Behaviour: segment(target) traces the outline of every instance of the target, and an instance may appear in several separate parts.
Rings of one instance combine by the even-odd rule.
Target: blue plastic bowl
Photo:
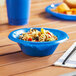
[[[69,15],[58,13],[51,11],[51,9],[55,9],[57,6],[61,4],[62,3],[58,3],[56,4],[52,4],[46,7],[45,10],[47,13],[51,14],[56,17],[64,20],[68,20],[75,21],[76,19],[76,15]]]
[[[55,29],[45,28],[43,29],[48,30],[58,37],[58,40],[54,41],[44,42],[34,42],[21,40],[19,39],[19,35],[25,32],[27,32],[31,29],[29,28],[24,28],[20,29],[13,31],[9,34],[8,38],[13,41],[18,43],[22,51],[26,54],[32,56],[47,56],[53,54],[53,53],[59,44],[65,41],[69,38],[67,34],[65,32]],[[40,28],[34,28],[40,31],[42,29]]]

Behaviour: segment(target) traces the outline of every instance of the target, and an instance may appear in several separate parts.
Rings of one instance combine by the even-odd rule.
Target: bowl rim
[[[8,36],[9,39],[15,42],[22,44],[42,44],[40,45],[45,44],[49,44],[53,45],[56,44],[61,43],[69,39],[69,38],[68,34],[63,31],[56,29],[48,28],[44,28],[46,31],[46,29],[49,30],[53,30],[58,31],[62,33],[64,33],[65,37],[66,38],[56,40],[54,41],[42,42],[38,42],[26,41],[18,39],[17,39],[12,36],[15,31],[26,29],[31,29],[29,28],[20,28],[22,29],[18,29],[11,32]],[[40,29],[43,27],[39,27],[37,28],[36,27],[32,29]]]

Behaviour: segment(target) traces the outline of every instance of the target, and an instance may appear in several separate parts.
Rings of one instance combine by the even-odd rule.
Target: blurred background
[[[30,17],[31,15],[38,15],[40,11],[42,12],[43,9],[45,11],[45,7],[49,5],[52,3],[62,2],[63,0],[57,0],[55,1],[55,0],[31,0],[32,3],[33,4],[33,6],[31,5],[31,11],[30,12],[32,12],[30,13]],[[7,13],[6,12],[7,10],[6,10],[6,0],[0,0],[0,24],[4,24],[5,23],[5,24],[8,23],[8,20],[7,20]],[[42,8],[38,8],[42,6]],[[34,9],[32,9],[33,7]],[[39,5],[39,4],[41,4]],[[37,10],[39,10],[37,11]],[[42,2],[43,2],[43,3]],[[45,3],[46,2],[46,3]],[[35,6],[35,7],[34,7]],[[34,11],[35,11],[35,12]],[[38,11],[39,11],[39,12]],[[32,13],[33,12],[33,13]]]
[[[7,17],[6,8],[6,0],[0,0],[0,24],[4,23],[3,22],[4,19],[6,24],[7,21]],[[3,18],[3,16],[4,16],[4,17]]]

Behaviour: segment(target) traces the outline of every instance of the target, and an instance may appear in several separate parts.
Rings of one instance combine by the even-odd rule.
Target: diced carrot
[[[48,34],[51,36],[52,36],[49,32]]]
[[[30,41],[32,41],[32,38],[27,39]]]
[[[32,33],[27,33],[30,34]]]

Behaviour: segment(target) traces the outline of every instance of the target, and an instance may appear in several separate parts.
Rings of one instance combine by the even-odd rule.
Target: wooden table
[[[73,43],[74,42],[76,41],[76,21],[67,21],[56,18],[49,14],[45,12],[45,7],[49,5],[54,2],[57,3],[62,1],[60,0],[32,0],[31,5],[31,9],[30,20],[28,25],[20,26],[14,26],[8,25],[8,23],[6,9],[5,4],[4,6],[0,6],[0,76],[56,76],[66,73],[71,72],[76,70],[76,69],[68,68],[59,67],[53,66],[52,65],[62,54],[63,56],[63,54]],[[16,43],[9,40],[8,38],[8,34],[12,31],[19,28],[24,28],[24,27],[28,28],[29,27],[45,27],[57,29],[64,31],[69,34],[69,40],[59,45],[57,49],[56,50],[53,55],[48,56],[44,57],[34,57],[28,56],[22,53],[19,47]]]

